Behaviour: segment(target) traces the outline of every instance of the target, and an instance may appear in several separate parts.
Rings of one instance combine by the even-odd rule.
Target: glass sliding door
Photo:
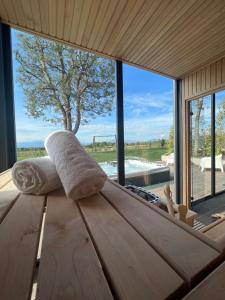
[[[222,91],[215,94],[215,192],[217,193],[222,191],[225,190],[224,170],[225,146],[225,91]]]
[[[211,193],[211,134],[211,96],[206,96],[196,100],[192,100],[190,104],[191,119],[190,126],[190,141],[191,181],[191,195],[192,201],[209,196]]]

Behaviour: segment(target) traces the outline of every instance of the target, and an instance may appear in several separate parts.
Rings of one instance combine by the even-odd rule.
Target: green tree
[[[109,114],[112,109],[114,94],[114,65],[113,61],[102,58],[94,54],[75,49],[65,45],[35,36],[24,34],[19,34],[16,52],[16,58],[19,65],[17,74],[17,78],[23,89],[25,96],[27,115],[36,118],[42,117],[44,121],[51,122],[57,124],[63,124],[65,129],[72,131],[76,134],[81,124],[85,124],[97,116]]]
[[[174,151],[174,126],[171,126],[169,133],[169,136],[167,145],[168,151],[169,153],[173,153]]]
[[[166,143],[165,139],[161,139],[161,140],[160,144],[161,142],[161,148],[164,148]]]
[[[201,147],[200,146],[200,136],[201,119],[202,115],[201,114],[203,107],[203,98],[199,98],[199,99],[194,101],[193,106],[195,106],[194,120],[194,124],[193,141],[193,154],[196,156],[198,156],[198,153]]]

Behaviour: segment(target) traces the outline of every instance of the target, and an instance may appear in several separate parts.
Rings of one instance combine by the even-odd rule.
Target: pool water
[[[146,162],[138,160],[125,160],[125,172],[126,174],[130,174],[143,171],[147,171],[160,168],[161,167],[163,167],[163,165],[155,163]],[[110,162],[106,162],[98,163],[108,176],[112,177],[117,176],[117,163],[114,161]]]

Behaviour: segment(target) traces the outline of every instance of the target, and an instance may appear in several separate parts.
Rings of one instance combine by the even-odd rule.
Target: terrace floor
[[[199,167],[193,164],[192,167],[192,171],[194,176],[192,176],[192,195],[194,196],[194,200],[192,202],[192,210],[199,214],[198,220],[204,224],[207,225],[211,223],[217,219],[212,217],[212,214],[225,212],[225,193],[216,196],[210,199],[202,199],[201,202],[195,202],[196,200],[204,197],[210,194],[211,190],[211,171],[209,170],[202,172]],[[145,188],[150,190],[161,198],[164,197],[164,188],[166,183],[169,183],[173,194],[175,193],[174,188],[174,183],[173,179],[174,175],[174,166],[170,166],[171,181],[145,187]],[[225,190],[225,174],[218,170],[216,173],[216,192],[220,192]]]
[[[225,213],[225,193],[216,196],[210,199],[204,200],[200,202],[195,204],[192,206],[192,210],[198,213],[198,220],[204,224],[207,225],[217,220],[211,216],[216,213]]]

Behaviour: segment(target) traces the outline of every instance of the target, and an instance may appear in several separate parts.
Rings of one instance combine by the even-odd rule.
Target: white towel
[[[49,156],[55,165],[60,178],[64,187],[66,195],[74,200],[76,200],[87,197],[96,193],[100,191],[104,185],[107,178],[107,176],[96,162],[88,155],[72,132],[68,131],[56,131],[48,136],[45,142],[45,146]]]
[[[57,173],[55,166],[47,155],[46,157],[42,157],[23,160],[24,161],[19,161],[15,163],[12,169],[12,178],[14,183],[18,189],[24,193],[33,194],[38,194],[36,195],[44,194],[62,187],[62,184]]]

